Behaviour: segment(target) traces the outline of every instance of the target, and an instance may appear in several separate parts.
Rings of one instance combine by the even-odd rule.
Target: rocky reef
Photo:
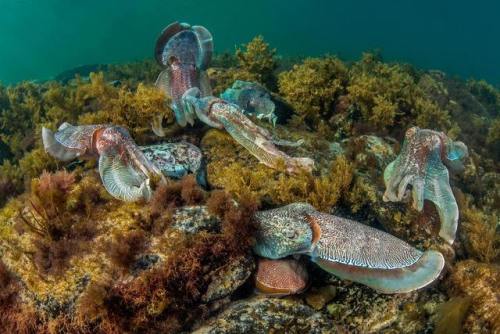
[[[89,67],[100,72],[68,71],[56,81],[40,83],[25,82],[0,88],[0,328],[7,333],[227,333],[262,332],[293,333],[495,333],[500,331],[500,226],[500,90],[483,81],[463,81],[438,71],[422,71],[406,64],[384,62],[378,54],[367,53],[358,61],[349,64],[332,55],[295,61],[282,58],[259,36],[232,54],[215,55],[211,67],[206,69],[215,95],[221,94],[237,80],[256,82],[269,91],[278,115],[276,124],[250,116],[253,122],[279,137],[303,144],[282,148],[287,155],[310,157],[315,163],[315,170],[288,174],[284,165],[268,169],[224,131],[197,124],[180,129],[164,93],[153,86],[160,69],[152,60],[129,64]],[[420,250],[437,250],[445,256],[445,270],[433,285],[410,293],[383,295],[365,286],[332,276],[312,262],[306,262],[309,286],[298,295],[283,297],[257,295],[254,284],[258,258],[251,252],[255,241],[254,211],[275,208],[295,202],[307,202],[317,210],[366,224],[394,235]],[[123,203],[111,197],[102,185],[94,161],[62,163],[53,159],[42,149],[41,132],[43,127],[54,129],[64,122],[81,125],[110,123],[127,128],[139,146],[164,142],[186,142],[199,146],[203,154],[207,187],[201,188],[192,174],[157,186],[149,202]],[[460,215],[454,244],[440,238],[440,210],[428,198],[416,209],[410,196],[401,196],[397,202],[384,202],[384,170],[401,152],[406,130],[414,126],[440,132],[453,142],[462,141],[468,148],[461,173],[449,172],[449,187]],[[159,139],[149,127],[159,116],[167,138]]]

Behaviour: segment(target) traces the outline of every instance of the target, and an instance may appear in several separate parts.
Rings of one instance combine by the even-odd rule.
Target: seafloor
[[[385,63],[376,53],[366,53],[358,62],[348,63],[332,56],[294,60],[281,58],[259,37],[233,54],[219,55],[208,72],[216,95],[239,79],[259,82],[273,92],[279,120],[275,128],[266,121],[254,120],[283,139],[304,140],[303,146],[286,149],[291,155],[312,157],[317,163],[314,173],[291,176],[262,165],[226,133],[200,125],[183,129],[177,127],[163,95],[153,85],[160,68],[151,60],[124,65],[88,66],[61,74],[56,81],[22,83],[0,89],[0,332],[9,333],[265,333],[500,333],[499,217],[500,213],[500,91],[483,81],[464,81],[437,71],[422,71],[409,65]],[[304,200],[319,209],[382,229],[421,249],[438,249],[446,256],[445,270],[435,284],[413,293],[384,295],[362,285],[338,279],[309,263],[308,268],[312,281],[308,290],[300,295],[278,298],[254,294],[252,275],[256,263],[251,251],[253,240],[252,211],[269,208]],[[127,204],[111,198],[102,187],[93,162],[58,163],[44,152],[40,136],[42,125],[54,129],[63,122],[75,124],[112,123],[128,127],[139,145],[162,141],[150,131],[153,117],[165,112],[164,126],[169,130],[165,141],[186,140],[200,147],[206,158],[210,190],[200,189],[192,176],[158,188],[151,202]],[[439,218],[432,203],[426,203],[422,212],[414,211],[408,198],[404,203],[383,203],[383,169],[396,157],[406,129],[414,125],[445,132],[449,137],[465,142],[469,149],[464,172],[449,179],[459,206],[460,218],[457,239],[451,247],[438,237]]]

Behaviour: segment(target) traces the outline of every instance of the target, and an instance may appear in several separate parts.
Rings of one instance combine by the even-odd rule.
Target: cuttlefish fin
[[[71,124],[67,122],[64,122],[59,126],[58,131],[61,131],[67,128],[72,127],[74,126],[72,125]]]
[[[170,98],[171,87],[171,83],[170,78],[171,74],[169,68],[162,71],[159,75],[155,83],[155,86],[162,91]],[[182,107],[178,106],[173,100],[170,106],[174,112],[177,123],[182,127],[186,126],[187,124],[186,116]],[[156,133],[161,133],[157,128],[152,130]],[[158,124],[154,125],[158,128]],[[194,120],[191,120],[191,122],[194,123]]]
[[[434,203],[440,217],[441,226],[440,228],[439,235],[450,244],[453,244],[457,228],[459,215],[458,207],[451,188],[449,184],[449,173],[446,167],[440,162],[429,166],[425,179],[424,194],[424,198]]]
[[[141,178],[137,172],[129,165],[124,163],[119,156],[111,156],[104,154],[99,157],[99,171],[103,185],[112,196],[118,199],[129,202],[141,200],[142,199],[148,201],[151,197],[151,189],[149,183],[149,178]]]
[[[200,71],[200,84],[201,96],[203,97],[210,96],[212,95],[212,91],[210,83],[210,80],[206,71]]]
[[[318,225],[321,233],[319,240],[314,244],[310,255],[312,260],[325,270],[341,278],[350,280],[364,284],[384,293],[397,293],[413,291],[430,283],[438,277],[444,265],[444,259],[439,252],[433,251],[421,252],[402,240],[375,228],[350,220],[322,213],[310,213],[305,216],[312,227]],[[315,230],[314,235],[318,234]]]
[[[193,26],[191,28],[197,37],[199,46],[199,54],[197,58],[197,65],[198,69],[203,70],[207,69],[211,61],[213,53],[213,39],[211,34],[205,27],[201,26]]]
[[[57,141],[54,136],[55,136],[53,132],[47,128],[43,127],[42,130],[42,139],[45,151],[53,157],[59,160],[64,161],[68,161],[72,160],[76,158],[82,154],[81,150],[68,148]],[[60,128],[64,125],[69,123],[63,123]]]
[[[160,73],[155,83],[155,86],[163,92],[164,92],[167,97],[170,97],[170,69],[166,68],[168,69],[165,69],[161,72]]]
[[[172,37],[178,33],[182,31],[190,28],[189,24],[184,23],[174,22],[163,29],[163,30],[157,40],[154,53],[155,58],[159,65],[166,66],[168,65],[163,58],[163,53],[166,45],[170,39]]]
[[[438,278],[444,265],[444,258],[440,252],[430,250],[423,253],[417,262],[409,266],[395,269],[374,269],[349,265],[338,262],[326,260],[319,258],[313,260],[323,269],[343,279],[351,280],[368,286],[382,293],[392,294],[393,293],[405,293],[413,291],[426,286]]]

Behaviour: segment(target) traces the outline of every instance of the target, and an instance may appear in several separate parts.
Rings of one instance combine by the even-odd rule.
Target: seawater
[[[408,62],[425,69],[437,69],[466,78],[484,79],[496,85],[500,85],[500,26],[498,22],[500,2],[489,0],[473,2],[461,0],[453,1],[408,0],[388,1],[290,0],[286,1],[270,0],[236,1],[223,0],[209,1],[179,0],[93,0],[79,1],[57,0],[0,0],[0,82],[7,84],[25,80],[47,80],[71,68],[87,64],[121,63],[151,57],[155,40],[162,28],[171,22],[177,20],[206,26],[214,35],[216,52],[233,51],[235,47],[260,34],[282,55],[314,56],[328,53],[335,54],[346,60],[358,59],[363,51],[380,49],[385,59]]]

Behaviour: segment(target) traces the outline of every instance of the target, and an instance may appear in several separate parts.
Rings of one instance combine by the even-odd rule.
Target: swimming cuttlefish
[[[407,186],[412,185],[413,207],[419,211],[423,209],[425,199],[434,203],[440,216],[441,226],[439,235],[450,244],[454,242],[459,216],[458,207],[449,183],[449,169],[454,172],[461,172],[464,168],[462,161],[468,156],[468,150],[464,143],[450,139],[442,132],[413,127],[407,130],[401,151],[397,158],[387,166],[384,172],[384,178],[386,189],[383,197],[384,201],[401,201],[407,193]]]
[[[63,161],[69,161],[76,158],[89,159],[98,158],[98,167],[102,182],[107,191],[115,198],[126,201],[149,200],[152,192],[150,185],[150,181],[152,177],[164,180],[164,176],[179,178],[190,172],[195,173],[200,182],[204,182],[204,176],[201,151],[195,146],[188,143],[167,143],[140,147],[134,142],[127,129],[119,126],[109,125],[90,125],[74,126],[64,122],[55,133],[46,128],[42,128],[42,137],[45,150],[56,159]]]
[[[182,104],[182,96],[190,87],[198,87],[201,91],[203,96],[211,95],[211,90],[208,77],[205,71],[211,61],[213,50],[213,40],[209,31],[205,28],[201,26],[191,26],[186,23],[174,22],[165,28],[162,32],[156,43],[155,50],[155,59],[165,69],[160,73],[155,85],[172,98],[172,107],[178,124],[183,127],[188,124],[193,125],[195,120],[194,115],[184,108]],[[161,123],[159,120],[159,124],[154,124],[153,128],[156,134],[161,135],[164,133],[161,127]]]
[[[204,27],[175,22],[165,28],[157,41],[155,49],[155,57],[159,64],[165,68],[159,75],[156,86],[172,98],[172,107],[179,125],[194,124],[195,116],[207,125],[220,129],[225,129],[234,139],[248,150],[261,162],[270,167],[275,168],[283,161],[287,171],[293,173],[301,169],[312,170],[314,163],[310,158],[293,158],[276,148],[276,144],[284,146],[295,146],[300,145],[301,141],[294,143],[282,140],[275,140],[268,131],[256,125],[244,114],[244,110],[237,105],[212,96],[209,81],[205,71],[211,59],[213,48],[213,42],[211,34]],[[155,133],[161,136],[165,133],[159,120],[152,126]]]
[[[277,115],[275,113],[275,105],[271,98],[271,96],[267,90],[257,83],[238,80],[236,80],[233,84],[231,88],[226,89],[220,96],[220,98],[228,102],[233,103],[241,107],[245,114],[254,115],[259,119],[267,119],[275,126],[278,119]]]
[[[403,293],[413,291],[423,287],[437,279],[444,266],[444,259],[441,253],[433,250],[419,251],[405,242],[385,232],[354,221],[316,211],[311,205],[304,203],[294,203],[280,208],[258,212],[254,215],[258,227],[254,252],[261,257],[268,259],[267,268],[256,275],[257,288],[264,285],[262,292],[274,294],[299,292],[305,285],[305,278],[300,267],[297,272],[291,263],[285,264],[278,262],[292,255],[302,254],[309,256],[311,260],[324,270],[339,277],[366,285],[382,293]],[[295,282],[289,285],[289,281]]]

